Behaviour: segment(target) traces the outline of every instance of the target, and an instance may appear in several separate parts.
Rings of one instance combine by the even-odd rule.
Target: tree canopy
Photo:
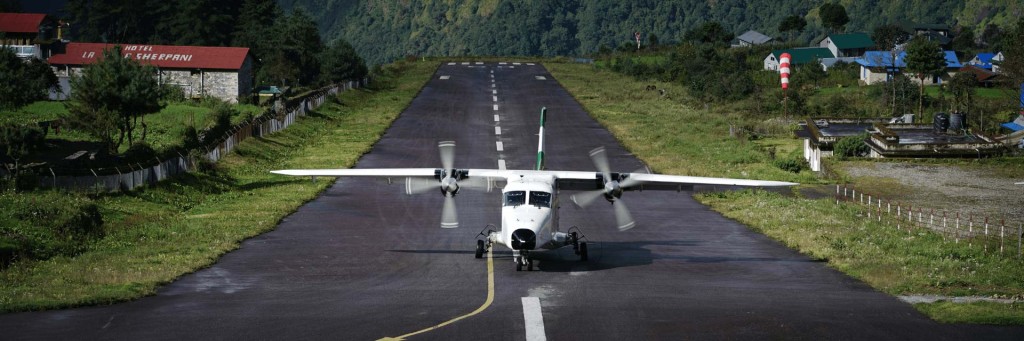
[[[784,18],[780,23],[778,29],[779,33],[793,32],[791,31],[800,32],[805,28],[807,24],[806,20],[801,16],[796,15],[792,15]]]
[[[143,119],[143,140],[145,136],[144,115],[160,111],[163,106],[160,102],[160,89],[155,78],[152,67],[142,65],[134,59],[120,57],[120,46],[112,48],[105,50],[100,60],[84,68],[80,76],[71,78],[72,95],[67,105],[73,123],[81,129],[100,140],[106,147],[107,152],[115,155],[126,137],[131,145],[134,141],[134,132],[139,123],[139,118]]]
[[[845,7],[838,3],[826,2],[819,7],[819,15],[822,21],[822,24],[832,32],[841,32],[843,28],[850,20]]]
[[[14,110],[35,101],[46,99],[50,89],[57,86],[57,78],[48,64],[34,58],[27,63],[18,58],[12,50],[0,46],[0,109]]]
[[[936,43],[927,39],[922,36],[917,36],[908,43],[905,60],[906,60],[906,70],[914,75],[918,78],[920,87],[919,107],[918,114],[920,116],[923,110],[923,93],[924,81],[926,78],[939,75],[946,67],[944,54],[940,46]]]

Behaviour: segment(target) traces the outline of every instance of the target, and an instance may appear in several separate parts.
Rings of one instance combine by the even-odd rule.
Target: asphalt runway
[[[276,230],[249,240],[211,266],[166,285],[154,296],[111,306],[0,315],[0,339],[224,340],[297,339],[368,340],[404,336],[416,340],[535,340],[541,337],[556,340],[804,339],[815,340],[904,339],[919,340],[1024,340],[1024,328],[944,325],[929,320],[904,303],[787,248],[695,202],[687,192],[627,192],[624,196],[639,226],[627,232],[617,232],[609,205],[602,203],[580,210],[562,197],[561,228],[578,226],[590,240],[591,261],[579,262],[569,249],[537,254],[539,270],[516,272],[509,251],[496,246],[490,273],[487,259],[473,258],[476,235],[489,224],[499,223],[500,195],[465,190],[457,196],[460,228],[439,228],[442,197],[436,193],[404,195],[402,185],[383,181],[344,179],[282,221]],[[547,168],[555,170],[594,170],[587,151],[605,145],[614,171],[633,171],[644,166],[585,112],[542,66],[510,63],[446,63],[357,167],[439,167],[437,141],[457,141],[457,168],[497,168],[501,160],[510,170],[533,167],[540,107],[548,107]]]

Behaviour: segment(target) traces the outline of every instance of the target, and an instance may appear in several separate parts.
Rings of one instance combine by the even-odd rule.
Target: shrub
[[[74,255],[87,249],[90,242],[101,236],[103,220],[98,208],[93,202],[85,197],[57,192],[48,192],[30,196],[16,194],[11,192],[0,193],[0,259],[0,263],[7,264],[18,259],[33,259],[40,260],[62,255]]]
[[[792,173],[798,173],[804,169],[805,162],[801,159],[785,158],[781,158],[773,160],[773,165],[778,168]]]
[[[834,149],[834,153],[837,158],[842,159],[849,157],[858,157],[866,155],[869,151],[869,149],[865,141],[868,137],[867,133],[854,136],[849,136],[842,138],[836,142]]]

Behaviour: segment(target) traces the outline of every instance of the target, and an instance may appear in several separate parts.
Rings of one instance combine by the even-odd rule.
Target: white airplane
[[[693,185],[718,185],[764,187],[798,185],[788,182],[684,176],[637,173],[615,173],[610,171],[604,148],[596,148],[590,154],[598,171],[553,171],[544,169],[544,128],[546,109],[542,107],[536,168],[532,170],[462,169],[453,167],[455,143],[451,141],[439,142],[441,168],[336,169],[310,169],[276,170],[271,173],[294,176],[363,177],[398,178],[405,178],[406,192],[412,194],[439,187],[444,199],[441,228],[458,228],[454,198],[461,188],[460,184],[489,190],[503,183],[501,229],[480,234],[485,238],[477,241],[475,256],[479,259],[494,244],[501,244],[512,250],[517,272],[525,266],[531,271],[534,265],[530,255],[532,251],[551,250],[571,245],[582,262],[588,259],[587,245],[579,231],[560,231],[558,221],[559,195],[562,190],[585,191],[571,197],[574,203],[585,207],[601,196],[612,203],[619,230],[628,230],[636,225],[621,198],[624,191],[641,190],[666,190],[679,191],[691,189]]]

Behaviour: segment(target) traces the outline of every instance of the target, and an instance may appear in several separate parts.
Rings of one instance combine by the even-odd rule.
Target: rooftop
[[[46,17],[46,14],[26,13],[0,13],[0,32],[9,33],[35,33],[39,32],[39,28]]]
[[[125,44],[121,46],[121,53],[124,57],[137,60],[144,64],[164,68],[207,69],[237,70],[241,68],[249,54],[249,48],[231,47],[178,46]],[[85,65],[93,63],[103,56],[103,51],[118,46],[114,44],[92,43],[69,43],[66,47],[66,53],[52,56],[47,61],[52,65]]]
[[[856,33],[837,34],[833,34],[829,36],[834,45],[839,49],[849,49],[870,48],[874,46],[875,44],[871,38],[865,33],[856,32]]]
[[[750,30],[738,36],[737,39],[738,40],[750,43],[756,45],[763,44],[772,40],[772,38],[753,30]]]
[[[811,62],[815,62],[819,59],[826,58],[833,58],[835,57],[828,48],[816,47],[807,47],[805,48],[795,48],[780,50],[776,50],[772,52],[772,56],[777,60],[782,53],[789,53],[791,56],[791,64],[795,65],[808,63]]]

